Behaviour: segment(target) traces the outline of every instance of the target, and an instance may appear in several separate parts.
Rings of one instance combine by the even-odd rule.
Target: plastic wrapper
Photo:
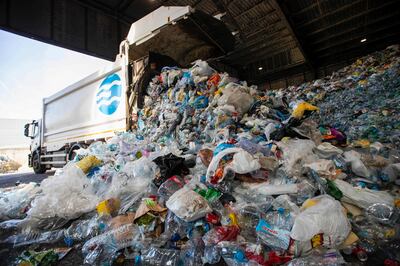
[[[321,158],[324,159],[328,159],[333,156],[338,155],[343,153],[343,151],[335,146],[328,142],[323,142],[314,149],[315,153]]]
[[[361,160],[361,155],[357,152],[353,150],[349,151],[345,151],[343,155],[346,161],[347,162],[351,164],[351,169],[353,172],[354,173],[359,176],[368,178],[371,174],[370,172]]]
[[[230,163],[228,167],[234,171],[236,173],[243,174],[251,172],[258,170],[261,166],[257,159],[254,159],[252,155],[246,151],[245,152],[244,150],[234,154],[232,162]]]
[[[392,182],[399,180],[400,176],[400,163],[395,163],[397,164],[391,164],[386,167],[383,169],[383,173],[388,176],[389,181],[393,181]]]
[[[317,234],[323,233],[324,237],[330,240],[325,244],[329,247],[334,247],[340,245],[347,237],[350,232],[351,228],[350,224],[344,212],[343,208],[338,201],[327,195],[322,195],[306,201],[303,205],[300,214],[296,216],[290,236],[294,239],[300,241],[307,241],[312,239]]]
[[[235,153],[243,151],[241,148],[227,148],[220,152],[212,158],[211,162],[208,167],[206,176],[207,180],[211,180],[209,179],[215,174],[215,170],[216,172],[220,160],[225,156],[229,154]],[[221,181],[222,181],[222,179],[218,180]]]
[[[301,171],[301,167],[306,163],[310,163],[316,160],[317,156],[313,153],[313,149],[315,146],[314,142],[309,140],[297,139],[291,139],[286,142],[280,141],[277,146],[282,149],[283,153],[283,164],[285,172],[289,175],[299,175]]]
[[[266,221],[264,220],[260,220],[256,228],[256,232],[258,237],[259,238],[267,245],[272,248],[276,249],[280,249],[284,250],[288,249],[290,241],[290,231],[283,229],[280,228],[276,226],[273,226]]]
[[[212,210],[205,199],[194,191],[184,187],[173,194],[166,203],[166,206],[176,215],[180,218],[188,222],[193,221],[205,216],[208,213],[212,211]]]
[[[41,191],[41,187],[39,187],[37,183],[32,182],[28,184],[21,184],[15,188],[9,189],[1,189],[0,194],[0,220],[24,218],[31,202]]]
[[[320,159],[308,164],[304,164],[303,167],[306,169],[311,169],[317,172],[321,177],[328,178],[328,179],[334,176],[336,172],[335,173],[335,169],[336,171],[334,163],[330,160],[322,159]]]
[[[64,168],[64,172],[62,175],[50,177],[42,181],[41,185],[42,193],[32,202],[32,206],[28,213],[27,219],[43,219],[56,217],[63,218],[67,220],[77,218],[82,214],[94,210],[99,199],[95,194],[89,180],[78,167],[71,163]]]
[[[342,180],[335,180],[334,183],[343,194],[343,198],[341,200],[348,203],[353,204],[361,208],[365,209],[374,204],[378,203],[386,205],[392,207],[394,206],[394,198],[388,193],[384,191],[377,191],[366,188],[353,187],[352,185]]]
[[[249,185],[246,187],[252,192],[266,196],[274,195],[289,194],[296,194],[298,191],[298,184],[288,184],[276,185],[272,185],[265,183],[255,184]]]
[[[97,216],[94,217],[90,219],[74,221],[64,232],[64,237],[68,239],[70,239],[74,241],[80,241],[96,235],[99,233],[101,224],[100,221]]]
[[[217,244],[222,241],[229,241],[236,240],[240,230],[238,226],[218,226],[216,227],[215,227],[209,231],[203,236],[203,240],[206,246],[208,246]]]
[[[310,104],[306,102],[301,102],[297,104],[296,105],[293,110],[292,115],[293,117],[297,119],[301,119],[306,111],[315,111],[319,110],[319,108]]]
[[[64,230],[54,230],[56,231],[38,232],[32,231],[28,233],[24,233],[13,235],[5,239],[2,243],[8,243],[13,244],[14,247],[24,246],[34,244],[46,244],[55,243],[63,239],[64,237]]]
[[[223,90],[223,94],[218,100],[218,105],[221,106],[226,105],[230,105],[234,106],[236,111],[241,114],[243,114],[247,112],[253,103],[254,99],[253,98],[249,93],[249,92],[248,88],[234,83],[228,83]]]
[[[141,256],[139,256],[134,260],[136,261],[138,265],[147,266],[153,266],[174,265],[178,265],[182,264],[181,253],[181,252],[177,250],[165,249],[154,247],[152,247],[147,250],[144,251]]]
[[[399,211],[394,207],[393,206],[381,203],[375,203],[371,205],[366,209],[366,215],[374,221],[385,224],[393,225],[398,221],[399,215]]]

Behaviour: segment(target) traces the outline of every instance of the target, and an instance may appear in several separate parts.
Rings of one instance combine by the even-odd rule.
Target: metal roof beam
[[[258,50],[250,54],[251,55],[242,56],[238,58],[233,59],[227,58],[230,62],[234,63],[235,62],[239,62],[242,64],[247,64],[260,60],[266,56],[268,56],[267,57],[271,55],[271,53],[275,52],[279,53],[289,48],[290,47],[295,46],[293,40],[287,39],[285,39],[280,42],[268,47],[258,49]]]
[[[280,18],[281,16],[282,20],[286,26],[293,38],[303,57],[309,66],[310,68],[314,68],[312,63],[309,58],[309,56],[305,52],[303,48],[302,44],[299,39],[297,35],[294,31],[291,24],[293,23],[286,17],[286,16],[282,10],[281,6],[278,4],[277,0],[272,0],[272,4],[273,6],[276,10]],[[287,9],[284,5],[285,10]]]
[[[262,0],[260,1],[255,4],[250,8],[242,12],[236,16],[233,17],[234,19],[239,18],[258,8],[260,4],[264,3],[265,1],[266,3],[266,0]]]
[[[319,42],[320,43],[333,39],[335,39],[343,35],[350,33],[354,31],[359,31],[360,27],[361,26],[357,26],[353,27],[344,31],[340,32],[336,34],[330,35],[324,38],[319,38],[315,41],[312,42],[312,46],[316,46]],[[362,27],[366,27],[371,26],[382,21],[393,18],[393,17],[400,16],[400,12],[398,9],[397,11],[388,15],[382,17],[378,17],[377,19],[368,20],[367,23],[363,24]]]
[[[341,20],[337,22],[326,27],[319,28],[316,30],[309,33],[305,32],[304,33],[305,35],[310,36],[314,35],[318,33],[322,32],[347,22],[353,20],[357,18],[365,15],[371,12],[382,9],[383,8],[393,4],[398,4],[398,0],[394,0],[396,1],[385,1],[381,6],[366,10],[348,18]]]
[[[255,62],[262,61],[277,54],[279,54],[288,50],[296,48],[296,45],[293,40],[292,40],[281,43],[278,48],[275,46],[265,50],[253,57],[249,58],[247,59],[249,60],[241,60],[242,64],[248,65]]]
[[[314,50],[317,54],[322,51],[332,49],[332,47],[336,47],[356,40],[358,41],[365,37],[365,36],[372,35],[376,33],[383,32],[382,36],[383,35],[385,35],[387,29],[394,28],[392,29],[397,29],[400,25],[400,21],[398,21],[392,24],[383,26],[371,31],[363,32],[358,34],[351,38],[337,41],[336,42],[332,42],[328,45],[324,46]],[[396,35],[397,34],[400,35],[400,34],[394,31]]]
[[[364,52],[360,52],[360,47],[364,44],[360,43],[358,44],[360,45],[341,49],[339,49],[334,52],[329,51],[328,53],[324,53],[319,55],[320,60],[323,61],[323,58],[331,57],[334,56],[335,58],[342,57],[351,57],[353,58],[359,56],[359,54],[367,54]],[[385,34],[373,39],[368,41],[369,45],[374,48],[368,50],[374,51],[376,49],[375,46],[372,46],[373,43],[377,43],[378,46],[381,43],[386,43],[381,41],[384,40],[388,40],[388,39],[396,42],[400,41],[400,37],[398,33],[396,32],[395,32],[391,34]],[[351,56],[351,54],[356,54],[356,56]],[[367,48],[369,47],[364,47]]]
[[[246,41],[247,39],[243,33],[243,32],[240,26],[232,15],[224,1],[225,0],[215,0],[214,3],[218,10],[222,13],[226,12],[226,16],[228,16],[234,25],[234,27],[238,30],[240,35],[240,39],[243,41]]]
[[[130,26],[135,20],[134,18],[126,16],[117,12],[113,9],[107,6],[96,1],[80,0],[73,0],[76,2],[80,5],[93,10],[98,11],[116,20],[124,23],[125,24]]]
[[[229,54],[229,59],[234,60],[250,56],[250,55],[254,55],[256,51],[269,46],[281,43],[283,39],[284,40],[289,39],[293,40],[291,35],[289,34],[282,35],[280,34],[282,33],[278,32],[276,33],[268,36],[268,38],[264,38],[255,44],[245,47],[238,51],[238,50],[234,51],[230,56]],[[279,36],[276,38],[274,38],[274,34],[275,35]],[[267,42],[265,41],[270,40]]]
[[[364,0],[360,0],[343,6],[332,11],[328,12],[323,15],[319,16],[314,19],[308,21],[302,24],[299,24],[298,27],[299,29],[319,21],[329,16],[334,15],[337,13],[352,7],[363,2],[364,2]]]

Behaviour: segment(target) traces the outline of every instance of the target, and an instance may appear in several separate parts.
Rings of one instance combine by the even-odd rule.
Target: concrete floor
[[[32,171],[33,172],[22,173],[2,174],[0,176],[0,188],[15,186],[16,182],[24,183],[35,182],[40,183],[41,181],[49,176],[54,175],[55,171],[48,171],[44,174],[36,174]]]

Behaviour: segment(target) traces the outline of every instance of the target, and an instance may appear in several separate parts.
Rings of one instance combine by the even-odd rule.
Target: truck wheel
[[[35,173],[36,174],[42,174],[46,172],[46,166],[40,164],[40,160],[39,153],[36,152],[33,156],[32,162],[32,166]]]

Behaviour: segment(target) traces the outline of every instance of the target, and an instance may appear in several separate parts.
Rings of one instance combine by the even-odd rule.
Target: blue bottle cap
[[[134,265],[140,265],[141,263],[141,256],[137,255],[136,257],[135,255]]]
[[[73,239],[69,237],[65,237],[64,240],[65,244],[69,247],[71,247],[73,244]]]
[[[246,261],[246,258],[244,253],[240,250],[239,250],[235,252],[234,256],[235,260],[239,262],[243,262]]]

